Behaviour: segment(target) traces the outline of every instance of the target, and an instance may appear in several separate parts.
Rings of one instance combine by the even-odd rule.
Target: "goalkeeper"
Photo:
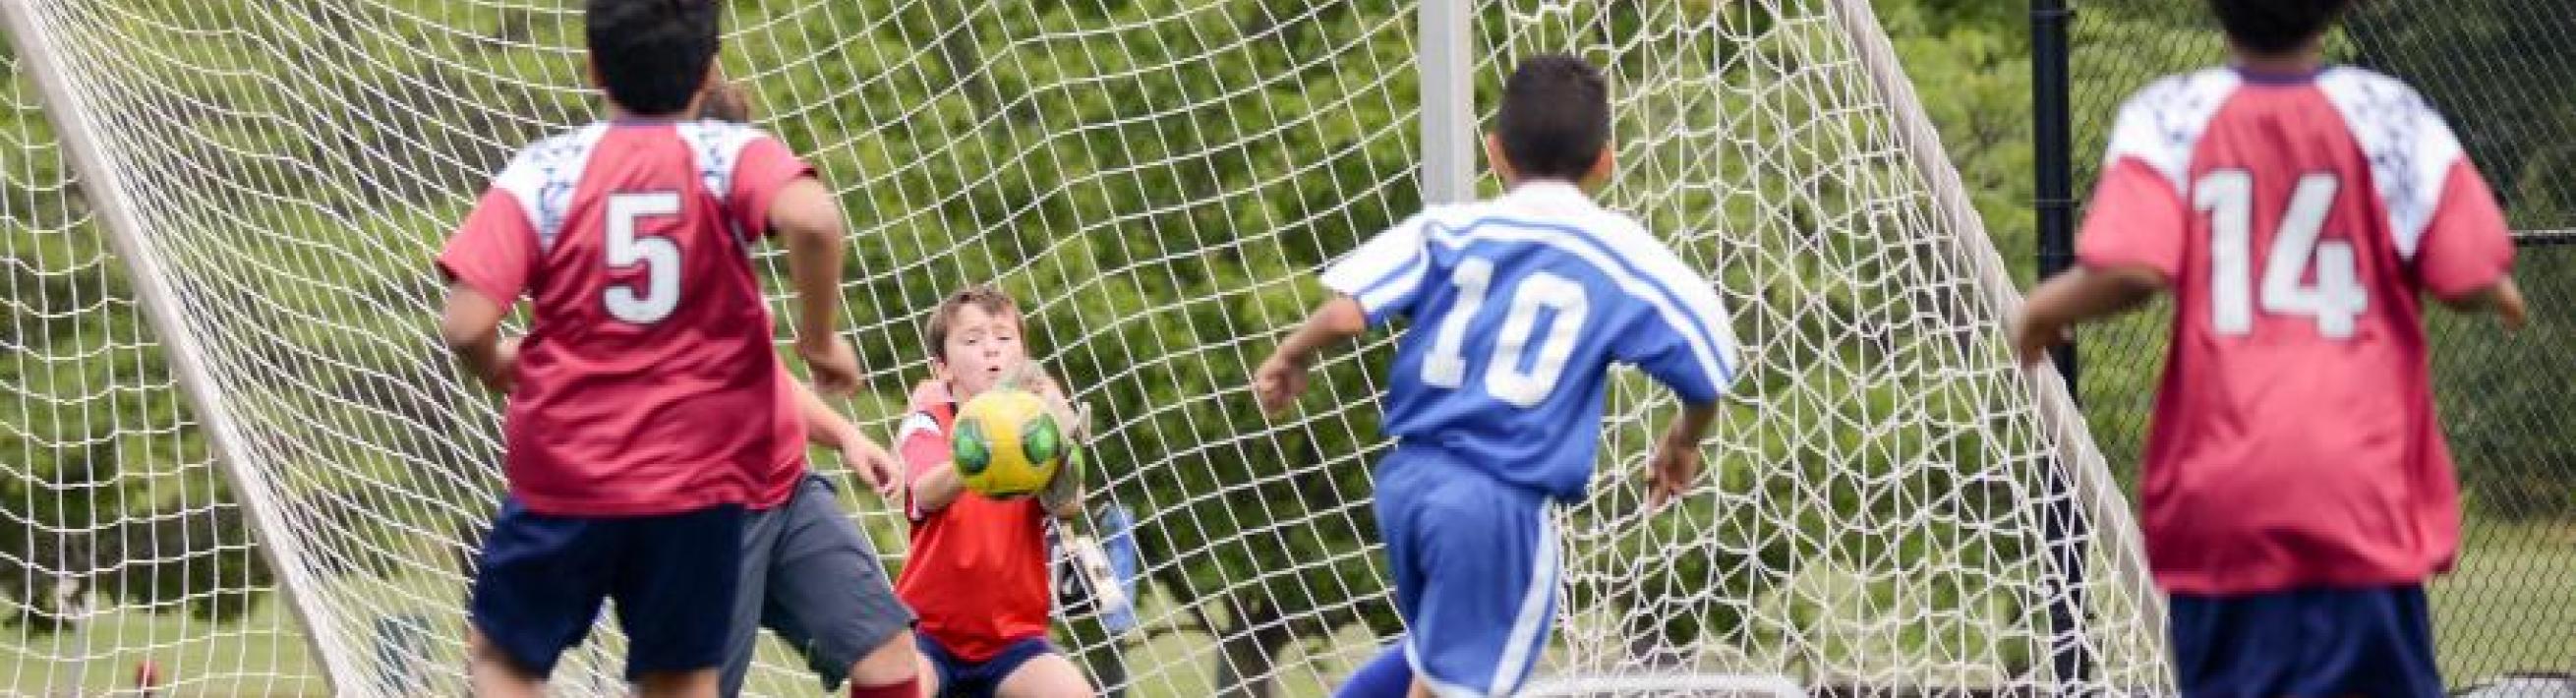
[[[994,286],[976,285],[952,294],[933,311],[926,332],[934,378],[919,385],[896,441],[907,469],[906,513],[911,525],[911,555],[896,584],[901,597],[920,613],[917,643],[930,668],[925,677],[935,696],[1054,698],[1094,694],[1083,674],[1047,639],[1051,609],[1046,532],[1052,518],[1073,517],[1081,507],[1081,458],[1072,456],[1039,496],[996,500],[967,490],[951,462],[953,423],[959,405],[991,389],[1023,386],[1047,400],[1056,417],[1078,440],[1086,436],[1081,420],[1066,408],[1061,390],[1038,371],[1026,352],[1017,304]]]

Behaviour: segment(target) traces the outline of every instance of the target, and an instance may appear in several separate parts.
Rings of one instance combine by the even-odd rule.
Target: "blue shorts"
[[[2418,698],[2444,695],[2434,656],[2427,600],[2420,585],[2361,589],[2305,589],[2236,596],[2171,595],[2168,619],[2179,690],[2188,698],[2260,698],[2357,696]]]
[[[506,499],[483,545],[469,603],[473,625],[520,669],[541,677],[550,674],[561,653],[583,640],[607,599],[616,598],[618,622],[630,640],[625,674],[630,680],[651,673],[712,669],[722,665],[732,604],[712,601],[734,598],[738,581],[745,510],[737,505],[667,515],[608,518],[564,517],[530,513],[514,499]]]
[[[1529,675],[1551,634],[1559,571],[1557,544],[1543,493],[1500,482],[1435,450],[1400,446],[1376,470],[1375,512],[1396,582],[1396,606],[1408,629],[1404,650],[1415,675],[1443,695],[1504,695],[1516,691]]]
[[[961,698],[994,698],[1001,685],[1013,672],[1032,659],[1057,651],[1044,637],[1030,637],[1013,642],[996,655],[982,662],[971,662],[958,657],[925,634],[916,632],[914,638],[920,653],[931,664],[940,688],[939,696]]]

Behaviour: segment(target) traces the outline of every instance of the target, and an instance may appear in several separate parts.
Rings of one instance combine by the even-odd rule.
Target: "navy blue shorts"
[[[541,677],[550,674],[561,652],[583,641],[606,599],[616,598],[618,622],[630,640],[625,675],[631,680],[646,674],[714,669],[723,663],[733,598],[737,590],[745,510],[739,506],[724,506],[670,515],[608,518],[562,517],[529,512],[514,499],[507,499],[485,540],[469,602],[473,625],[520,669]]]
[[[2191,698],[2256,698],[2361,696],[2407,698],[2442,696],[2443,688],[2435,662],[2427,601],[2420,585],[2358,589],[2306,589],[2237,596],[2171,595],[2169,617],[2175,667],[2182,695]]]
[[[931,663],[940,687],[940,696],[959,698],[993,698],[1001,685],[1013,672],[1030,660],[1056,651],[1050,642],[1042,637],[1027,638],[1013,642],[996,655],[982,662],[969,662],[953,654],[925,634],[915,632],[915,641],[922,655]]]

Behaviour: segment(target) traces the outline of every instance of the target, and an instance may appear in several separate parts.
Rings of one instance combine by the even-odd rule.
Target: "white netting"
[[[926,368],[917,330],[931,304],[962,282],[999,278],[1029,307],[1032,340],[1098,415],[1104,496],[1133,512],[1145,570],[1138,626],[1121,633],[1079,610],[1059,637],[1103,683],[1139,695],[1199,696],[1238,682],[1291,694],[1318,693],[1395,631],[1367,504],[1381,341],[1330,360],[1299,418],[1264,421],[1239,386],[1281,330],[1321,297],[1308,272],[1419,206],[1414,3],[1287,0],[995,3],[960,0],[733,1],[724,64],[754,91],[758,118],[819,165],[853,219],[849,319],[871,377],[854,414],[884,426]],[[1521,51],[1577,48],[1613,74],[1625,174],[1609,192],[1721,281],[1752,365],[1710,451],[1718,477],[1676,512],[1641,519],[1627,472],[1668,403],[1632,380],[1620,387],[1597,500],[1566,515],[1570,604],[1542,672],[1559,676],[1742,673],[1905,686],[2049,685],[2052,637],[2090,648],[2114,684],[2156,686],[2152,639],[2113,560],[2126,529],[2050,492],[2043,468],[2061,440],[1993,341],[2005,287],[1970,226],[1943,216],[1841,23],[1819,2],[1512,2],[1479,6],[1477,89],[1487,95]],[[191,626],[184,637],[246,638],[261,654],[160,661],[173,676],[309,677],[328,665],[344,694],[458,693],[465,556],[498,488],[496,403],[464,383],[436,346],[430,253],[510,149],[594,113],[582,82],[579,4],[424,0],[30,1],[167,277],[261,493],[281,523],[268,541],[291,561],[320,659],[292,638],[233,625]],[[2058,635],[2047,622],[2050,514],[2084,522],[2089,623]],[[558,688],[608,693],[614,642],[585,647],[558,672]],[[780,647],[767,647],[752,692],[807,695],[814,684]],[[146,372],[163,421],[107,425],[179,444],[168,381]],[[847,502],[899,565],[900,529],[881,503],[853,496]],[[100,414],[101,390],[14,391],[25,404]],[[12,256],[24,235],[101,248],[95,233],[9,219]],[[9,348],[91,371],[97,350]],[[107,642],[121,656],[166,653],[158,636]],[[103,319],[121,303],[81,300],[64,313]],[[249,586],[219,583],[182,589],[202,596]],[[253,618],[286,618],[275,596]]]
[[[216,472],[164,364],[163,349],[143,320],[123,268],[110,250],[15,54],[0,55],[0,524],[0,695],[95,695],[137,687],[137,671],[148,661],[160,670],[158,685],[178,691],[230,695],[293,694],[318,688],[290,614],[266,594],[274,582],[252,549],[241,511]]]
[[[1606,67],[1613,82],[1621,174],[1605,199],[1664,233],[1697,265],[1715,271],[1751,368],[1737,383],[1711,449],[1718,482],[1682,512],[1642,518],[1642,487],[1617,483],[1565,514],[1569,571],[1562,668],[1581,674],[1790,673],[1812,687],[2062,687],[2051,667],[2059,646],[2076,646],[2099,662],[2093,680],[2148,689],[2164,683],[2156,629],[2136,604],[2144,587],[2119,571],[2135,539],[2104,481],[2089,501],[2072,481],[2052,488],[2048,472],[2059,441],[2029,382],[1996,342],[2009,281],[1970,217],[1962,224],[1936,177],[1910,146],[1906,95],[1883,96],[1871,72],[1895,67],[1864,2],[1653,3],[1636,5],[1490,0],[1480,77],[1498,82],[1520,54],[1569,50]],[[1639,379],[1614,388],[1620,424],[1605,435],[1608,473],[1634,471],[1673,400]],[[2071,571],[2090,618],[2061,627],[2048,617]],[[2085,561],[2081,571],[2053,563],[2059,554]]]

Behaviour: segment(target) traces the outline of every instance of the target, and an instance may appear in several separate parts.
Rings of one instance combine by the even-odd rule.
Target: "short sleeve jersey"
[[[1324,270],[1323,285],[1359,301],[1373,326],[1404,316],[1412,321],[1390,366],[1383,429],[1406,447],[1445,449],[1501,480],[1566,500],[1579,499],[1588,487],[1599,436],[1609,368],[1615,363],[1633,364],[1695,405],[1715,402],[1736,373],[1736,345],[1713,285],[1632,219],[1603,209],[1569,183],[1526,182],[1492,201],[1433,208],[1378,235]]]
[[[777,430],[739,428],[776,419],[783,375],[771,347],[772,325],[747,253],[767,227],[766,212],[775,194],[812,171],[775,139],[752,128],[715,122],[622,121],[597,123],[532,144],[508,163],[449,241],[436,263],[446,277],[506,306],[526,297],[533,306],[505,419],[506,474],[511,494],[535,513],[580,516],[649,515],[752,502],[776,456]]]
[[[897,595],[916,611],[920,630],[948,651],[970,662],[991,659],[1017,640],[1046,636],[1051,607],[1047,513],[1034,497],[999,501],[963,490],[946,507],[925,511],[913,502],[907,486],[905,506],[910,523],[911,553],[897,579]],[[940,469],[951,468],[951,429],[957,405],[944,383],[933,381],[919,385],[895,441],[911,484]]]
[[[2144,89],[2123,106],[2079,242],[2079,260],[2090,268],[2146,268],[2169,278],[2176,301],[2169,354],[2143,467],[2141,521],[2154,574],[2168,591],[2202,594],[2256,593],[2302,587],[2414,584],[2449,566],[2457,548],[2459,507],[2453,467],[2434,412],[2420,295],[2459,295],[2495,284],[2510,268],[2513,248],[2494,198],[2441,117],[2399,80],[2340,66],[2311,75],[2273,77],[2220,68],[2167,78]]]

